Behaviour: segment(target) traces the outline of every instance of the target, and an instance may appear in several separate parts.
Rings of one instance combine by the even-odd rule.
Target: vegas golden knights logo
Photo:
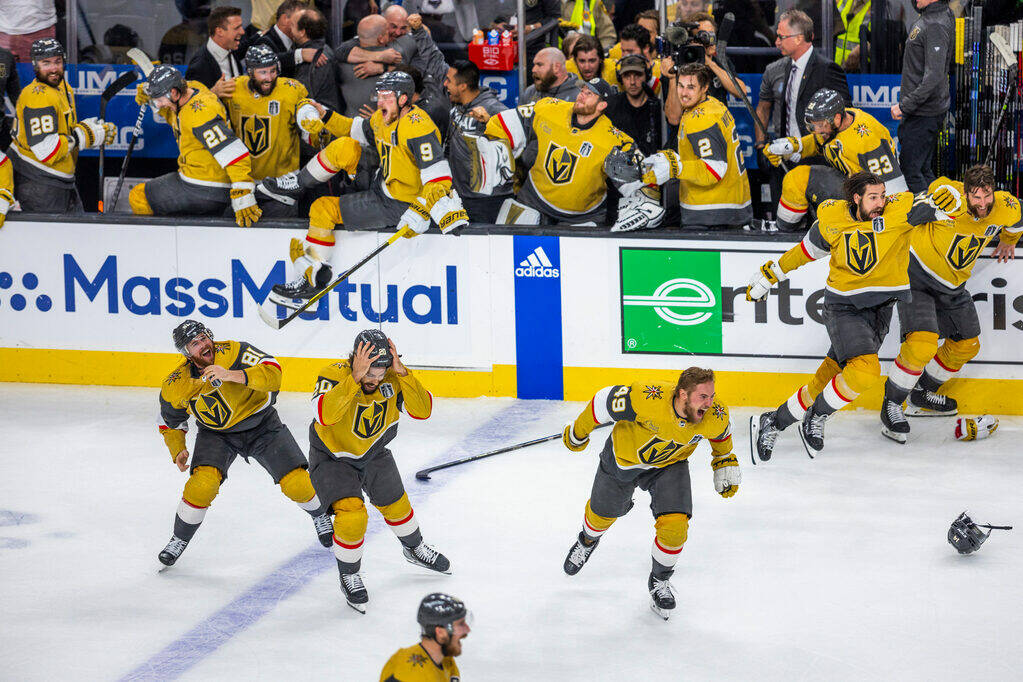
[[[241,116],[240,137],[245,145],[254,156],[259,156],[270,148],[271,142],[271,122],[268,116]]]
[[[390,172],[390,166],[391,146],[387,144],[383,144],[379,146],[380,168],[380,177],[385,180],[389,178]]]
[[[947,260],[952,267],[958,270],[962,270],[968,267],[975,261],[981,250],[985,241],[972,234],[967,235],[957,234],[952,241],[949,249],[946,255]]]
[[[386,401],[382,402],[376,402],[366,405],[358,405],[354,419],[353,431],[358,437],[366,439],[371,438],[382,431],[386,422],[387,405]]]
[[[550,142],[545,157],[544,168],[553,184],[565,184],[571,181],[578,162],[579,157],[567,149]]]
[[[865,275],[875,267],[878,261],[878,255],[875,234],[871,232],[852,231],[844,234],[846,250],[846,257],[849,268],[856,274]]]
[[[641,462],[654,466],[663,463],[669,460],[684,445],[670,441],[665,441],[657,437],[652,437],[638,452],[638,456]]]
[[[197,419],[207,426],[216,429],[223,429],[229,422],[233,412],[218,390],[211,393],[198,395],[190,400],[191,411]]]

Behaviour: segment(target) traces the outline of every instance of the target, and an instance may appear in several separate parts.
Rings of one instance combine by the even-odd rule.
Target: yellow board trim
[[[179,354],[46,349],[0,348],[0,381],[16,382],[157,387],[180,359]],[[717,371],[716,391],[728,406],[775,406],[787,399],[798,387],[809,380],[811,374],[758,372]],[[435,397],[515,397],[517,393],[516,366],[495,364],[490,370],[414,370]],[[957,399],[962,413],[1023,414],[1023,402],[1014,399],[1023,392],[1023,380],[950,379],[948,392]],[[590,399],[597,390],[608,385],[650,380],[673,380],[678,373],[665,370],[585,367],[566,367],[563,371],[565,401],[584,401]],[[282,391],[311,392],[319,369],[336,359],[282,358],[283,380]],[[880,409],[883,382],[879,381],[874,388],[859,397],[852,406],[873,409]]]

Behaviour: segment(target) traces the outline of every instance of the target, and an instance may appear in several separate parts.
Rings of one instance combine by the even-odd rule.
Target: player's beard
[[[683,410],[685,414],[687,421],[694,424],[701,422],[706,410],[696,408],[687,402],[687,403]]]
[[[447,642],[441,645],[441,651],[445,657],[456,657],[460,655],[462,651],[461,641],[455,641],[454,638],[450,638]]]
[[[829,143],[837,136],[838,130],[833,124],[830,127],[829,132],[824,134],[818,134],[818,138],[821,146],[827,145]]]
[[[41,74],[39,70],[35,68],[35,73],[36,79],[56,89],[63,78],[63,71],[52,72],[45,75]]]
[[[274,90],[277,78],[276,77],[269,82],[250,80],[250,84],[255,85],[254,91],[261,96],[269,96]]]
[[[206,347],[197,355],[190,356],[191,361],[200,369],[202,369],[213,364],[215,357],[215,348],[211,342],[208,347]]]
[[[861,222],[882,216],[884,209],[884,204],[868,213],[865,209],[862,200],[857,206],[857,217]]]
[[[580,116],[591,116],[596,113],[597,106],[595,102],[592,106],[587,106],[579,102],[575,102],[573,106],[573,113]]]
[[[535,89],[540,92],[548,92],[554,84],[556,77],[553,72],[549,72],[541,77],[533,76]]]
[[[967,206],[969,214],[975,219],[982,219],[987,217],[990,213],[993,207],[993,202],[986,205],[982,211],[981,207],[975,207],[967,201]]]
[[[380,381],[371,384],[361,380],[360,385],[364,394],[368,395],[372,394],[378,390],[380,383]]]

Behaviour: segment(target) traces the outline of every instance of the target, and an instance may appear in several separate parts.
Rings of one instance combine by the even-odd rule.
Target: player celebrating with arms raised
[[[363,499],[364,490],[401,543],[404,556],[410,563],[443,573],[449,573],[450,563],[446,557],[425,543],[388,444],[397,434],[400,411],[416,419],[428,419],[432,410],[432,396],[402,363],[392,342],[379,330],[369,329],[356,336],[354,352],[348,358],[321,369],[314,391],[315,418],[310,427],[310,473],[317,492],[334,514],[333,539],[342,591],[349,606],[363,614],[369,597],[360,572],[368,515]]]
[[[275,358],[244,342],[230,341],[214,343],[212,333],[201,322],[186,320],[173,330],[174,345],[186,359],[164,380],[160,394],[160,431],[179,471],[191,471],[175,519],[173,537],[158,557],[168,567],[176,562],[201,524],[231,465],[237,456],[255,459],[273,478],[284,494],[312,516],[319,540],[327,548],[331,544],[331,525],[329,515],[320,512],[321,504],[310,481],[306,459],[289,430],[280,420],[274,406],[281,383],[282,372]],[[196,419],[198,430],[190,465],[185,439],[189,415]]]
[[[652,569],[648,581],[653,610],[666,620],[677,602],[669,581],[687,536],[692,510],[692,499],[688,459],[702,439],[707,439],[711,446],[715,488],[722,497],[731,497],[737,492],[741,479],[738,463],[732,452],[731,428],[727,408],[715,400],[713,370],[691,367],[681,373],[676,383],[663,381],[606,387],[597,392],[576,420],[564,428],[563,441],[569,449],[578,452],[586,448],[590,434],[597,425],[610,421],[616,422],[602,450],[590,498],[586,503],[583,526],[564,563],[564,572],[573,576],[581,569],[597,546],[601,537],[617,519],[631,509],[633,492],[637,487],[650,492],[652,513],[655,519],[655,536],[652,548]]]

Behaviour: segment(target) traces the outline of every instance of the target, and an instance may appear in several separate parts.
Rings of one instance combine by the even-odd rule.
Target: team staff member
[[[370,118],[350,118],[331,112],[323,119],[302,120],[301,124],[312,135],[324,130],[338,137],[305,165],[300,172],[264,180],[261,187],[272,194],[294,194],[328,180],[340,171],[353,176],[364,146],[376,148],[381,165],[370,189],[337,197],[320,197],[310,206],[308,231],[304,241],[292,239],[289,253],[297,277],[292,282],[274,287],[269,299],[281,305],[296,307],[296,302],[312,297],[334,278],[330,262],[335,243],[335,229],[342,224],[355,229],[394,226],[417,233],[425,232],[434,220],[444,233],[468,223],[467,217],[457,193],[453,191],[451,169],[443,154],[439,131],[425,111],[414,104],[414,82],[411,75],[403,71],[393,71],[380,76],[376,85],[378,108]]]
[[[249,227],[258,220],[262,212],[256,203],[249,151],[233,132],[228,123],[226,110],[218,97],[197,81],[186,81],[177,69],[162,65],[154,68],[147,82],[139,85],[136,98],[140,105],[151,104],[171,127],[179,146],[178,170],[134,186],[129,193],[129,201],[133,212],[138,215],[221,215],[231,206],[238,226]]]
[[[330,547],[332,531],[329,515],[325,513],[310,481],[307,461],[288,428],[282,424],[273,405],[281,385],[281,369],[275,358],[244,342],[229,341],[214,343],[212,332],[198,321],[186,320],[173,330],[175,347],[185,358],[163,382],[160,393],[160,430],[174,463],[180,471],[190,471],[175,519],[173,536],[158,558],[166,566],[174,565],[201,524],[231,465],[237,456],[254,459],[270,474],[283,493],[311,516],[320,542],[326,547]],[[198,431],[190,464],[185,439],[189,415],[196,419]]]
[[[252,179],[257,182],[267,177],[274,177],[298,170],[300,147],[303,132],[298,123],[299,119],[319,119],[319,113],[308,97],[307,89],[296,80],[280,76],[280,63],[277,55],[268,45],[260,44],[249,48],[245,57],[246,75],[237,78],[235,91],[226,101],[231,126],[249,151]],[[272,197],[257,192],[257,201],[265,217],[289,217],[297,215],[295,200],[291,197]]]
[[[672,179],[678,179],[682,226],[706,229],[747,225],[752,216],[750,188],[733,118],[723,103],[707,94],[711,81],[711,71],[703,64],[691,63],[677,69],[676,90],[683,109],[677,152],[666,150],[646,158],[647,171],[643,178],[644,182],[661,185]]]
[[[880,176],[890,194],[906,191],[907,185],[895,155],[893,141],[887,129],[869,114],[859,109],[846,107],[839,92],[825,88],[814,94],[805,110],[805,121],[811,132],[803,137],[788,137],[775,140],[765,148],[764,155],[776,167],[785,159],[792,163],[818,155],[823,156],[829,166],[801,164],[786,173],[782,182],[782,190],[777,209],[777,228],[781,231],[797,231],[809,208],[827,199],[842,197],[842,184],[846,178],[860,171],[867,171]]]
[[[50,213],[79,213],[84,210],[75,184],[78,151],[112,142],[116,134],[116,126],[93,117],[78,121],[74,91],[64,79],[65,57],[63,46],[54,38],[43,38],[32,43],[31,56],[35,79],[21,91],[16,104],[16,132],[10,150],[10,158],[14,165],[15,195],[23,211]]]
[[[732,453],[731,430],[727,407],[715,400],[714,371],[691,366],[680,374],[677,382],[660,381],[611,386],[599,390],[574,422],[564,427],[563,442],[572,451],[579,452],[586,448],[591,431],[600,423],[616,422],[601,451],[590,498],[586,503],[582,528],[565,561],[564,570],[570,576],[579,572],[611,525],[633,507],[632,497],[636,487],[649,491],[656,535],[651,549],[652,569],[648,581],[653,610],[666,620],[676,601],[669,581],[688,534],[689,521],[692,516],[692,497],[688,460],[702,439],[710,441],[715,490],[725,499],[738,492],[741,476],[736,457]]]
[[[910,191],[923,192],[934,178],[932,163],[939,131],[944,123],[950,102],[949,81],[948,77],[954,41],[954,17],[947,0],[914,0],[920,15],[910,30],[904,50],[899,104],[894,105],[891,110],[892,118],[901,122],[898,131],[900,142],[900,159]]]
[[[363,499],[363,490],[401,543],[403,554],[410,563],[442,573],[449,573],[450,561],[443,555],[425,543],[391,452],[387,446],[397,433],[400,411],[416,419],[427,419],[431,414],[433,397],[401,361],[393,343],[380,330],[370,329],[358,334],[350,357],[321,369],[313,394],[315,417],[310,426],[310,473],[317,492],[334,515],[333,539],[342,592],[352,609],[365,613],[368,596],[360,571],[368,515]]]
[[[904,343],[889,372],[881,414],[884,435],[904,444],[911,428],[903,416],[902,403],[908,398],[908,415],[956,415],[956,399],[936,392],[980,351],[980,325],[974,299],[965,286],[981,252],[996,235],[1001,234],[993,255],[1002,263],[1012,259],[1023,227],[1019,199],[1004,191],[995,191],[995,178],[990,166],[977,165],[966,170],[962,183],[943,177],[934,180],[929,189],[932,194],[943,186],[950,186],[965,197],[967,211],[953,221],[930,223],[912,233],[910,244],[909,276],[912,299],[896,304]],[[945,338],[939,349],[938,338]]]
[[[751,417],[751,435],[761,461],[769,460],[779,431],[801,419],[800,435],[809,454],[823,449],[826,418],[872,387],[881,376],[877,352],[888,330],[895,302],[910,299],[909,266],[909,238],[915,227],[932,221],[957,218],[964,210],[960,192],[945,185],[932,194],[915,197],[907,191],[886,198],[886,187],[880,177],[864,170],[850,176],[844,183],[845,200],[827,200],[818,207],[818,217],[801,242],[782,255],[778,262],[767,261],[751,279],[747,291],[747,301],[764,301],[773,285],[787,278],[787,273],[818,258],[830,257],[824,304],[824,322],[832,345],[810,384],[801,387],[775,411]]]
[[[421,636],[419,644],[400,649],[391,656],[381,672],[380,682],[457,682],[461,679],[459,670],[454,658],[462,654],[462,641],[471,631],[470,625],[471,615],[461,600],[443,593],[432,593],[423,598],[418,608],[417,621],[421,627]]]

